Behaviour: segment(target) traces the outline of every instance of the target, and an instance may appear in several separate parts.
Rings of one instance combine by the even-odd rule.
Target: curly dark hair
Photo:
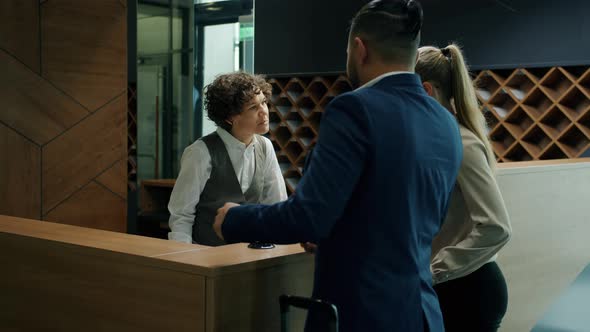
[[[242,113],[244,104],[261,92],[266,96],[269,101],[272,91],[272,86],[260,75],[254,75],[243,72],[236,72],[218,76],[213,82],[205,87],[204,105],[207,111],[208,118],[218,126],[226,130],[231,130],[231,125],[226,122],[231,116]]]

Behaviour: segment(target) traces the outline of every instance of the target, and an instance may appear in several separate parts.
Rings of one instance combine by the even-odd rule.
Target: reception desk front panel
[[[13,331],[47,330],[56,331],[277,331],[279,327],[278,295],[286,293],[310,296],[313,273],[313,256],[304,253],[298,245],[280,246],[273,250],[259,251],[247,248],[246,243],[214,248],[24,219],[0,216],[0,263],[3,271],[0,276],[0,331]],[[302,330],[304,314],[293,315],[293,329]]]

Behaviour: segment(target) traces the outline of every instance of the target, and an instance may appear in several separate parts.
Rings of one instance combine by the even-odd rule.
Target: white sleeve
[[[181,163],[181,169],[172,192],[168,208],[171,215],[169,221],[169,225],[171,230],[168,234],[168,239],[181,242],[192,243],[192,231],[195,220],[196,207],[199,201],[200,196],[211,173],[211,158],[208,150],[204,142],[199,139],[196,143],[186,148],[182,156]]]
[[[261,204],[272,204],[283,201],[287,199],[286,186],[272,143],[269,139],[263,137],[263,141],[266,146],[266,164],[264,170],[264,184]]]

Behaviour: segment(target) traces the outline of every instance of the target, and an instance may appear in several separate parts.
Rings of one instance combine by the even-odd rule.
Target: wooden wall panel
[[[104,0],[100,1],[86,0],[52,0],[41,4],[42,42],[42,75],[70,95],[90,110],[94,111],[126,89],[127,84],[126,33],[126,8],[117,0]]]
[[[0,214],[22,216],[27,218],[36,219],[40,219],[40,190],[39,186],[40,178],[40,148],[33,143],[6,126],[0,123]]]
[[[45,214],[70,195],[122,159],[126,157],[126,96],[121,96],[86,119],[47,145],[43,150],[43,213]],[[125,182],[125,176],[121,176],[120,181]]]
[[[104,186],[110,190],[114,193],[126,199],[127,193],[127,187],[126,183],[121,181],[121,179],[126,177],[127,173],[127,160],[123,159],[118,162],[110,168],[103,173],[97,177],[96,181]]]
[[[39,0],[2,0],[0,3],[0,48],[11,54],[17,58],[28,67],[36,73],[40,73],[39,41]]]
[[[105,187],[93,181],[86,185],[44,216],[44,219],[60,223],[112,231],[126,232],[126,225],[119,221],[124,220],[127,212],[125,199],[113,193]]]
[[[83,107],[66,95],[53,87],[50,83],[31,71],[20,62],[5,52],[0,51],[0,72],[3,76],[0,80],[0,99],[2,103],[2,112],[0,112],[0,120],[16,130],[39,145],[43,145],[63,132],[89,114]]]
[[[0,213],[29,218],[52,218],[69,224],[74,216],[84,216],[77,225],[122,231],[126,231],[126,174],[127,106],[126,1],[114,0],[95,1],[87,0],[1,0],[0,5],[0,140]]]

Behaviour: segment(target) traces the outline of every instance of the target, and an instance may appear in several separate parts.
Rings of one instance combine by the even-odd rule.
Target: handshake
[[[304,243],[300,243],[301,247],[308,253],[310,253],[312,254],[316,252],[317,248],[317,244],[315,244],[310,242],[306,242]]]
[[[229,209],[233,207],[239,206],[239,204],[227,202],[222,208],[218,209],[217,213],[213,227],[215,232],[220,239],[224,239],[222,232],[222,225],[224,221],[226,215]],[[317,248],[317,244],[309,242],[303,242],[305,243],[300,243],[301,247],[307,252],[312,254],[316,252]]]
[[[239,206],[239,204],[228,202],[229,203],[225,203],[223,207],[222,207],[217,210],[217,214],[214,221],[213,227],[216,234],[220,239],[224,240],[224,239],[222,231],[222,226],[225,219],[225,217],[229,209],[233,207]]]

